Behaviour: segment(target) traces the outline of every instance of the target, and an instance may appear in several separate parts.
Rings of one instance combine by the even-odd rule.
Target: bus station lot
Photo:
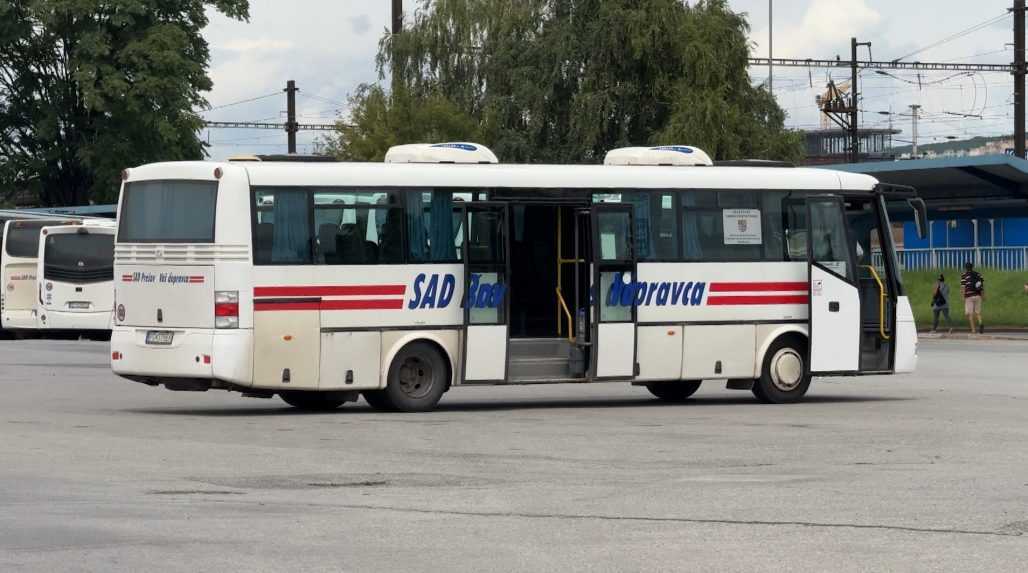
[[[224,392],[174,393],[117,379],[108,371],[108,347],[100,342],[0,341],[0,571],[33,570],[313,571],[700,570],[953,570],[1024,571],[1028,550],[1028,340],[923,340],[919,372],[914,376],[815,381],[805,403],[785,406],[760,405],[747,393],[707,384],[688,405],[663,405],[642,389],[616,384],[457,389],[445,396],[437,411],[425,414],[377,414],[360,401],[328,414],[301,414],[277,400],[246,399]]]

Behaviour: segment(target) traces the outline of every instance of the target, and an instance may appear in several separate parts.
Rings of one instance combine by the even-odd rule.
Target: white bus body
[[[116,225],[113,221],[86,220],[79,224],[41,228],[36,274],[40,278],[37,316],[39,330],[49,331],[94,333],[102,337],[111,330],[114,294],[113,275],[113,247]]]
[[[40,230],[45,226],[62,224],[66,222],[59,219],[45,219],[27,218],[8,220],[3,227],[2,249],[0,249],[0,277],[2,277],[3,291],[0,301],[0,318],[3,330],[33,330],[37,328],[37,301],[38,297],[37,264]]]
[[[132,380],[176,390],[229,389],[264,398],[277,394],[300,408],[333,407],[362,393],[376,408],[412,410],[431,408],[444,390],[462,384],[629,381],[669,400],[685,399],[704,380],[721,380],[771,402],[793,402],[805,393],[810,376],[910,372],[916,364],[916,332],[892,255],[879,270],[869,266],[872,242],[893,253],[884,199],[874,178],[815,169],[719,167],[235,163],[184,162],[147,165],[127,171],[119,203],[119,229],[115,247],[116,308],[111,347],[113,372]]]

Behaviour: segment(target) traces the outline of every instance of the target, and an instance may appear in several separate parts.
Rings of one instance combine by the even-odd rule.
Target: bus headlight
[[[220,329],[231,329],[239,327],[239,312],[238,291],[215,291],[215,328]]]

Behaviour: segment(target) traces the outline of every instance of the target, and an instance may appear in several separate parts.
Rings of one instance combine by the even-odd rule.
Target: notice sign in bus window
[[[761,213],[759,209],[723,209],[723,232],[725,245],[762,245]]]

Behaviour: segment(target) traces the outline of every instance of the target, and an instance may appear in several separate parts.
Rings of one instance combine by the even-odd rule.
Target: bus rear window
[[[73,270],[92,270],[113,267],[113,235],[107,234],[99,234],[73,233],[71,234],[56,234],[46,237],[44,252],[44,265]]]
[[[118,233],[118,242],[129,243],[214,243],[215,211],[218,183],[213,181],[160,180],[125,183],[123,194]]]
[[[10,223],[5,245],[8,255],[21,258],[37,258],[40,234],[40,230],[43,226],[56,224],[52,221],[16,221]]]

